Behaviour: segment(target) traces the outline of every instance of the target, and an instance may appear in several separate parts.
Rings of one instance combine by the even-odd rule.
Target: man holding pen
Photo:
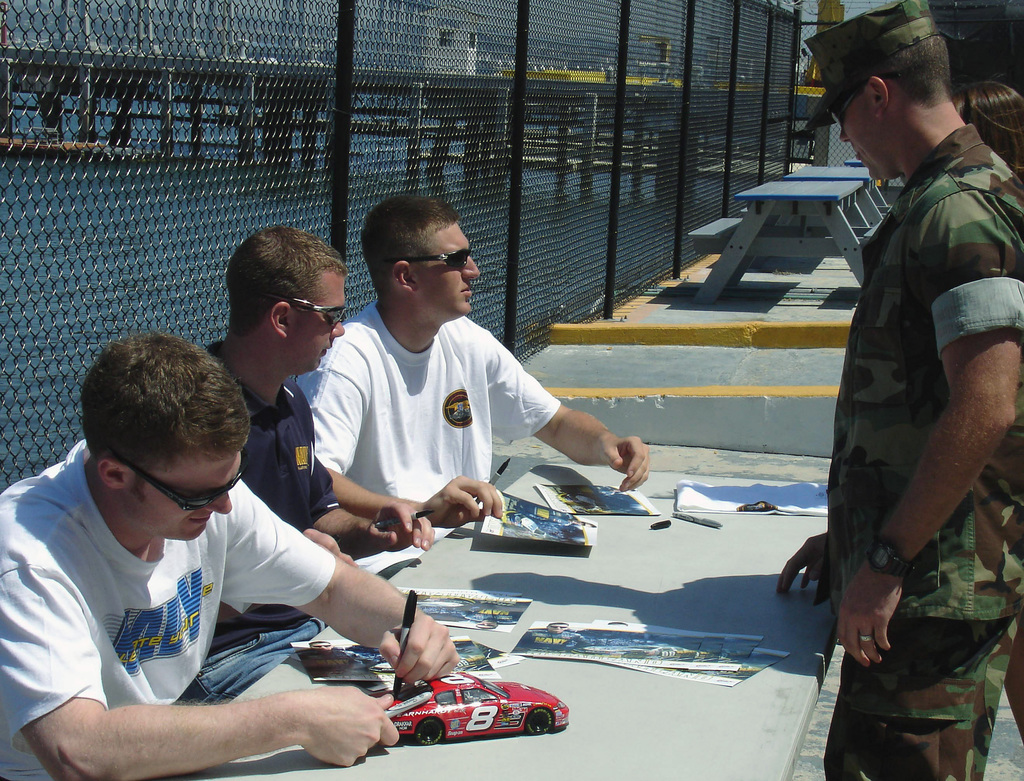
[[[202,664],[221,600],[240,608],[255,601],[296,605],[357,642],[376,645],[404,679],[431,679],[450,671],[459,659],[445,628],[416,612],[402,653],[394,633],[402,622],[405,598],[388,583],[346,563],[273,515],[240,480],[245,469],[249,416],[239,387],[220,363],[201,348],[164,334],[145,334],[109,344],[85,376],[80,404],[85,441],[73,448],[64,462],[9,488],[0,498],[0,715],[10,739],[0,744],[0,777],[24,779],[67,778],[138,779],[189,773],[240,757],[298,744],[323,761],[349,766],[376,744],[393,745],[399,736],[385,713],[393,700],[390,695],[375,699],[353,689],[320,688],[207,707],[172,706]]]

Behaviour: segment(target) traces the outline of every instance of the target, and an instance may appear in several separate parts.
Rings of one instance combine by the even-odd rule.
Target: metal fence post
[[[688,0],[684,52],[682,103],[680,117],[680,131],[674,241],[673,248],[673,266],[672,275],[674,279],[680,279],[682,264],[682,247],[686,202],[686,163],[689,134],[690,114],[692,95],[692,74],[696,0]]]
[[[796,117],[796,94],[797,74],[800,58],[801,35],[802,27],[802,13],[799,7],[795,7],[793,17],[793,41],[791,49],[790,77],[789,86],[786,129],[785,151],[786,157],[785,169],[788,173],[793,155],[793,127]]]
[[[520,232],[522,220],[523,162],[525,143],[525,126],[530,0],[518,0],[515,64],[511,102],[510,194],[507,251],[507,261],[503,343],[510,351],[514,351],[516,338],[519,270]]]
[[[770,6],[767,9],[768,15],[767,38],[766,43],[763,82],[759,145],[758,172],[757,181],[759,185],[764,182],[767,150],[767,134],[773,52],[773,41],[775,21],[775,8]]]
[[[733,156],[733,146],[735,126],[735,110],[738,76],[739,37],[742,0],[734,0],[733,7],[733,19],[730,64],[729,91],[727,102],[727,108],[722,198],[722,217],[727,216],[729,212],[731,183],[731,172]]]
[[[330,244],[340,253],[343,259],[347,257],[348,198],[349,172],[349,156],[351,145],[351,115],[354,69],[355,5],[351,0],[344,2],[339,0],[335,76],[334,133],[331,158],[332,192]]]
[[[621,0],[620,11],[618,55],[616,77],[616,89],[609,212],[605,288],[603,311],[603,319],[611,319],[614,312],[614,302],[619,214],[625,116],[625,98],[629,43],[629,27],[631,8],[631,0]]]

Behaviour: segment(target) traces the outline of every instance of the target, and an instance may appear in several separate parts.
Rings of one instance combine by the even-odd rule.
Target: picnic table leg
[[[836,203],[824,203],[818,205],[818,209],[835,242],[837,247],[845,259],[859,284],[863,282],[863,265],[861,255],[861,245],[842,209]]]
[[[866,188],[879,211],[888,209],[888,205],[881,190],[878,186],[875,180],[872,180],[866,184]]]
[[[858,191],[856,195],[857,203],[863,216],[865,217],[866,225],[869,228],[881,222],[882,216],[877,206],[872,198],[867,185]]]
[[[753,242],[768,217],[771,210],[766,203],[757,202],[751,204],[718,260],[712,265],[710,273],[696,294],[694,301],[701,304],[713,303],[731,280],[737,280],[749,265],[753,258],[746,256]]]

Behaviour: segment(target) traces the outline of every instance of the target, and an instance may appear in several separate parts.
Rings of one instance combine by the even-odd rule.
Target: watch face
[[[884,568],[889,565],[891,558],[888,552],[880,545],[874,545],[869,551],[869,562],[871,566],[877,569]]]

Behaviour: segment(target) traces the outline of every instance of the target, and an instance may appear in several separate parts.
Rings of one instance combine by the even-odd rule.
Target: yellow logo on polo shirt
[[[305,470],[309,469],[310,463],[309,454],[310,446],[297,446],[295,449],[295,454],[296,466],[301,470]]]

